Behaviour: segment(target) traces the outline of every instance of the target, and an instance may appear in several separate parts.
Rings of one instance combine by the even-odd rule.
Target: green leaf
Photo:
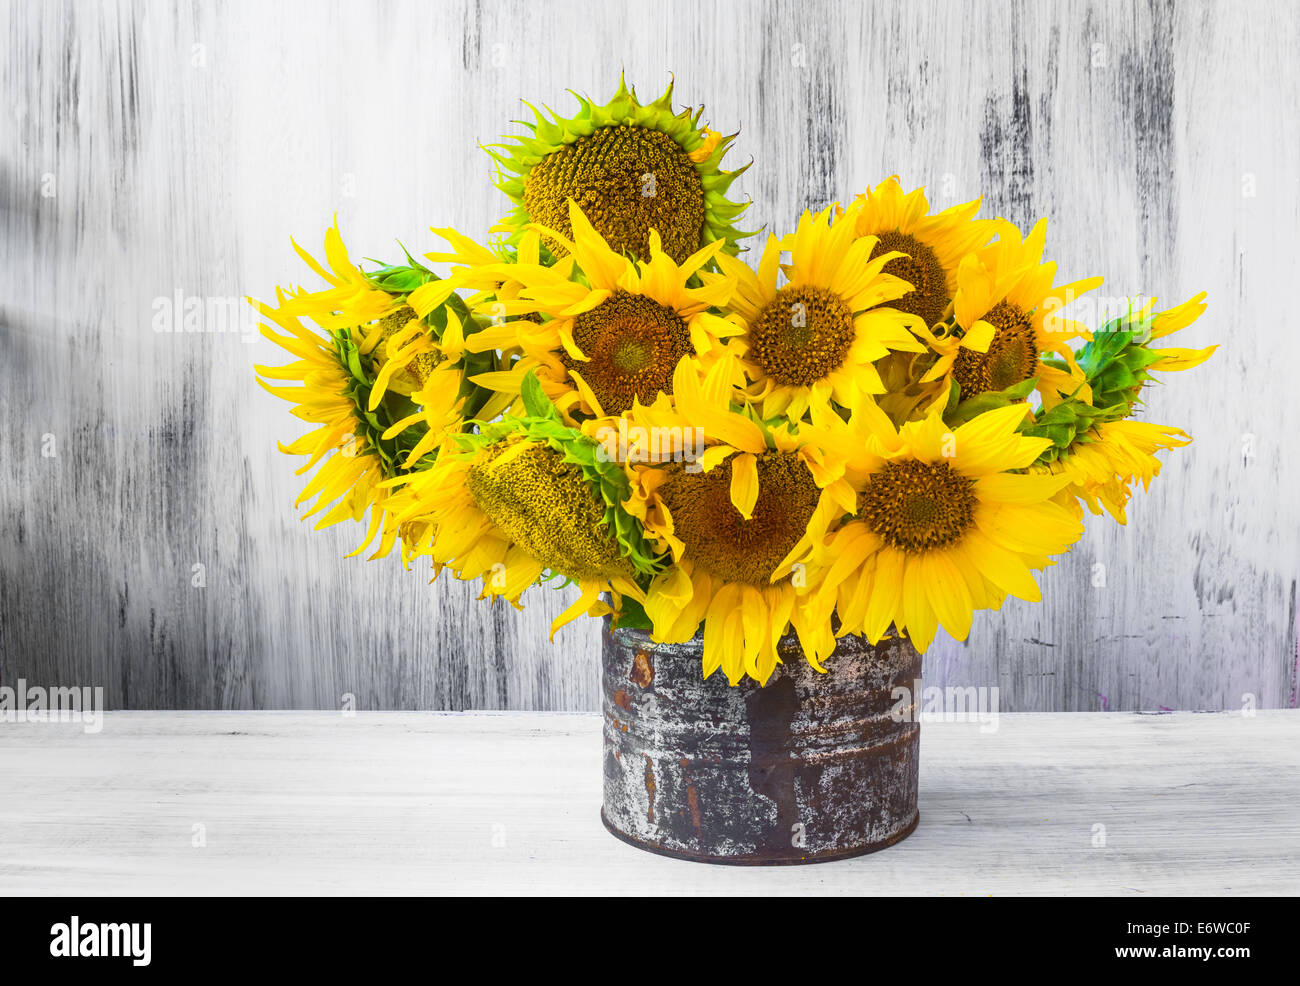
[[[368,261],[379,265],[375,270],[362,273],[373,285],[395,296],[405,296],[422,285],[438,278],[435,274],[412,258],[404,246],[399,243],[409,264],[404,265],[390,265],[368,257]]]
[[[982,413],[1025,400],[1038,383],[1035,377],[998,392],[986,392],[956,404],[944,415],[945,423],[951,426],[958,426],[971,420]]]
[[[621,612],[611,619],[611,625],[615,628],[653,630],[653,624],[640,603],[628,596],[622,596]]]
[[[550,399],[546,396],[535,371],[529,371],[524,377],[521,388],[521,394],[526,412],[531,417],[546,419],[559,419],[558,413]]]
[[[345,348],[347,369],[356,379],[369,382],[364,370],[361,365],[359,352],[355,346],[350,345]]]

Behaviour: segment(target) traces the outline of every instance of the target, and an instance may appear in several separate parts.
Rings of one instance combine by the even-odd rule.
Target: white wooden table
[[[1300,892],[1300,711],[1254,714],[1003,714],[996,733],[981,732],[978,724],[927,722],[922,727],[921,822],[915,834],[894,848],[854,860],[800,867],[752,868],[710,866],[661,858],[617,842],[600,825],[600,720],[594,715],[379,713],[108,713],[101,733],[88,735],[80,724],[0,724],[0,895],[512,893],[1073,895],[1274,894]]]

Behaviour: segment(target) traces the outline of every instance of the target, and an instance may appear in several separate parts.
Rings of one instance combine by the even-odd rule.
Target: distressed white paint
[[[1300,711],[1239,715],[1036,714],[1002,716],[993,734],[976,723],[923,722],[919,828],[907,840],[881,853],[834,863],[773,868],[721,867],[662,858],[618,842],[601,827],[600,718],[590,715],[365,713],[349,718],[333,713],[110,713],[102,733],[87,736],[77,724],[0,725],[0,894],[10,895],[509,894],[640,894],[1177,895],[1300,894]]]
[[[575,624],[552,646],[543,630],[569,597],[538,589],[524,614],[472,604],[473,588],[402,572],[397,562],[344,561],[358,531],[313,534],[290,513],[297,482],[274,444],[298,434],[285,405],[253,386],[250,364],[277,360],[272,346],[230,334],[155,334],[155,298],[269,296],[275,283],[307,280],[287,237],[315,247],[335,213],[356,255],[394,259],[399,238],[416,252],[436,248],[430,224],[482,232],[505,210],[476,141],[491,141],[527,98],[567,108],[566,86],[605,96],[623,68],[648,96],[675,74],[680,99],[705,104],[715,128],[741,131],[735,158],[755,162],[736,187],[753,198],[751,226],[787,227],[798,211],[893,174],[930,187],[939,205],[984,193],[989,212],[1024,222],[1046,215],[1063,278],[1104,273],[1107,294],[1154,293],[1170,303],[1206,288],[1212,308],[1184,344],[1225,343],[1213,362],[1151,395],[1150,417],[1187,428],[1197,444],[1173,455],[1151,495],[1133,505],[1129,530],[1097,522],[1077,551],[1043,578],[1045,602],[978,616],[969,644],[937,643],[928,657],[932,682],[1000,686],[1005,709],[1239,708],[1248,692],[1263,706],[1296,705],[1297,407],[1294,368],[1300,349],[1290,301],[1300,254],[1300,83],[1293,64],[1300,37],[1293,3],[717,3],[458,3],[233,3],[218,5],[0,3],[7,29],[0,68],[8,101],[0,122],[0,669],[5,680],[105,685],[114,707],[337,707],[350,692],[362,708],[596,708],[598,627]]]

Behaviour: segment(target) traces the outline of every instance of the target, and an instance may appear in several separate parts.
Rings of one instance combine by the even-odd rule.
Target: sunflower
[[[409,265],[382,266],[367,275],[353,264],[336,225],[326,232],[324,266],[294,242],[294,250],[329,286],[316,292],[298,288],[282,301],[281,310],[285,316],[308,317],[328,331],[349,330],[362,364],[375,373],[368,393],[366,411],[376,411],[390,390],[403,397],[424,386],[432,371],[448,358],[441,341],[447,323],[449,302],[468,314],[453,292],[455,285],[443,285],[431,271],[411,260]],[[426,305],[418,313],[410,301],[432,290],[439,291],[437,303]],[[460,358],[463,340],[458,331],[451,334],[451,346]]]
[[[1129,410],[1138,402],[1141,388],[1154,380],[1151,373],[1183,371],[1200,365],[1218,349],[1217,345],[1198,349],[1174,348],[1152,348],[1151,343],[1164,338],[1195,322],[1206,309],[1204,292],[1167,311],[1154,312],[1155,299],[1150,299],[1142,306],[1106,323],[1075,356],[1075,361],[1089,381],[1093,402],[1096,406],[1122,406]]]
[[[1155,453],[1189,444],[1192,438],[1180,429],[1132,419],[1143,387],[1153,381],[1152,371],[1181,371],[1201,365],[1218,347],[1153,349],[1149,344],[1193,323],[1206,310],[1203,293],[1167,311],[1154,312],[1155,299],[1117,319],[1110,320],[1075,356],[1089,383],[1093,401],[1088,407],[1070,399],[1043,415],[1028,431],[1052,438],[1053,446],[1042,454],[1033,471],[1061,475],[1071,480],[1060,496],[1079,513],[1083,503],[1095,515],[1104,509],[1122,524],[1126,522],[1126,508],[1133,483],[1140,482],[1145,490],[1162,467]]]
[[[748,235],[732,225],[747,205],[726,200],[728,188],[745,168],[727,173],[719,165],[732,140],[700,125],[703,110],[672,112],[672,84],[659,99],[643,106],[622,79],[611,101],[601,106],[574,92],[580,107],[574,117],[547,116],[529,104],[536,121],[519,121],[531,131],[488,149],[498,167],[496,182],[515,205],[500,226],[515,237],[535,222],[560,235],[546,237],[546,246],[563,257],[573,236],[567,202],[574,200],[615,252],[645,259],[649,254],[649,231],[657,230],[664,252],[681,264],[704,245],[721,240],[724,252],[736,253],[738,241]]]
[[[1131,484],[1139,480],[1144,490],[1149,489],[1151,480],[1160,473],[1162,464],[1154,453],[1190,444],[1192,438],[1180,429],[1137,420],[1121,420],[1101,423],[1080,438],[1067,454],[1033,468],[1030,472],[1055,474],[1068,478],[1069,482],[1062,492],[1061,499],[1080,513],[1079,503],[1085,504],[1093,515],[1101,515],[1103,507],[1118,523],[1127,524],[1126,507],[1131,495]]]
[[[322,527],[370,515],[366,535],[354,556],[380,539],[374,558],[387,554],[402,533],[393,518],[389,479],[403,474],[437,446],[445,433],[462,428],[467,410],[485,407],[484,395],[465,379],[476,367],[465,359],[463,326],[450,297],[420,318],[409,305],[410,292],[437,278],[420,265],[381,267],[367,275],[353,264],[336,226],[326,232],[324,266],[295,243],[295,250],[329,286],[318,291],[278,289],[276,308],[248,299],[269,322],[261,333],[298,358],[284,367],[256,366],[264,389],[296,404],[293,414],[319,427],[281,450],[310,457],[299,473],[320,467],[295,504],[316,500],[304,516],[311,516],[333,504],[316,525]],[[271,386],[265,380],[299,381],[299,387]],[[320,328],[304,327],[304,315]]]
[[[996,230],[995,221],[975,219],[982,201],[978,199],[932,214],[922,187],[905,193],[895,175],[858,197],[861,206],[856,223],[857,234],[878,238],[873,257],[892,250],[898,254],[883,267],[885,273],[896,275],[911,284],[914,290],[888,303],[889,307],[914,315],[925,329],[936,325],[948,315],[957,287],[957,274],[962,258],[988,243]],[[936,356],[929,352],[893,351],[874,364],[885,389],[876,399],[896,423],[923,416],[929,403],[944,397],[942,381],[926,380]]]
[[[741,261],[723,255],[718,259],[722,273],[735,279],[737,287],[730,305],[743,330],[726,344],[727,356],[738,356],[750,382],[745,395],[765,419],[782,413],[794,420],[802,416],[810,405],[831,401],[851,407],[860,389],[879,394],[884,389],[873,362],[893,350],[925,351],[925,347],[908,329],[910,315],[884,306],[912,291],[911,284],[883,270],[897,255],[876,252],[876,237],[856,235],[855,227],[862,203],[854,203],[836,219],[833,206],[816,215],[804,212],[794,233],[782,240],[770,236],[756,273]],[[782,268],[781,255],[788,248],[791,262]],[[783,269],[788,281],[778,289],[778,275]]]
[[[447,567],[460,579],[483,579],[482,597],[503,597],[518,608],[523,591],[556,575],[579,585],[581,597],[552,623],[551,634],[583,613],[596,616],[617,609],[623,594],[640,601],[645,596],[635,580],[657,570],[657,561],[632,518],[621,507],[630,490],[622,468],[604,458],[597,443],[564,424],[533,377],[524,386],[525,414],[484,426],[480,433],[450,435],[431,466],[392,483],[404,487],[397,523],[419,525],[436,570]],[[613,607],[599,600],[600,593],[611,593]]]
[[[999,220],[997,241],[967,256],[959,263],[952,324],[930,333],[920,330],[940,357],[922,379],[958,383],[962,401],[1015,388],[1033,379],[1045,407],[1051,408],[1065,396],[1074,395],[1087,401],[1088,393],[1068,342],[1089,335],[1084,326],[1058,315],[1061,308],[1103,281],[1098,276],[1053,287],[1056,264],[1041,262],[1047,227],[1042,219],[1023,240],[1013,224]]]
[[[639,262],[615,253],[574,203],[570,203],[571,240],[552,230],[549,235],[561,238],[571,263],[555,267],[524,263],[490,265],[478,276],[508,280],[516,285],[517,299],[491,302],[491,306],[516,318],[484,332],[484,341],[520,351],[523,356],[509,369],[475,376],[475,383],[515,397],[525,379],[535,370],[545,393],[565,415],[616,416],[630,410],[635,402],[650,403],[661,393],[671,393],[673,371],[681,360],[711,346],[737,328],[710,310],[728,301],[734,283],[727,277],[711,277],[707,283],[689,287],[698,270],[716,256],[724,243],[717,239],[690,256],[680,265],[660,249],[658,232],[650,230],[648,259]],[[521,313],[535,313],[537,321],[517,317]]]
[[[276,292],[280,305],[274,308],[249,299],[268,321],[286,331],[284,335],[263,324],[262,334],[298,358],[292,364],[276,367],[257,365],[258,382],[268,392],[295,404],[292,414],[316,427],[292,443],[278,445],[285,454],[307,456],[309,460],[297,471],[298,475],[317,470],[295,501],[295,507],[309,503],[304,519],[326,510],[315,525],[317,530],[346,520],[361,521],[370,511],[370,523],[364,540],[351,554],[363,552],[382,528],[384,534],[378,554],[387,553],[397,532],[387,513],[388,490],[381,484],[389,476],[396,454],[392,446],[380,441],[373,428],[367,428],[364,405],[368,400],[368,382],[354,374],[355,347],[346,328],[323,336],[282,311],[288,300],[283,291]],[[274,385],[266,381],[296,381],[298,386]]]
[[[409,402],[416,409],[406,417],[392,423],[380,436],[385,440],[391,440],[414,429],[423,428],[423,434],[399,465],[407,469],[414,468],[421,458],[435,450],[447,433],[460,430],[466,423],[466,369],[461,363],[465,356],[466,339],[461,320],[454,311],[449,311],[431,359],[423,351],[413,358],[401,349],[381,361],[381,367],[373,389],[378,390],[394,367],[401,367],[417,381],[415,389],[409,391]],[[478,402],[478,413],[484,419],[491,419],[501,410],[492,399]]]
[[[471,315],[470,306],[488,295],[485,284],[478,284],[458,269],[452,278],[441,278],[408,256],[409,265],[383,267],[367,276],[388,292],[401,307],[364,329],[361,353],[371,355],[378,374],[371,398],[372,410],[391,388],[397,394],[410,397],[416,404],[430,402],[436,414],[441,414],[447,402],[442,387],[454,385],[454,393],[462,400],[461,418],[495,419],[512,401],[473,383],[472,377],[498,369],[510,354],[497,352],[492,325]],[[473,242],[454,230],[443,230],[443,234],[459,243]],[[480,291],[466,301],[456,292],[468,288]],[[499,293],[509,290],[498,283],[489,286]],[[450,377],[453,370],[460,374],[457,380]],[[432,388],[431,379],[440,385]]]
[[[995,230],[994,221],[975,219],[982,201],[978,199],[954,206],[932,215],[922,187],[904,194],[898,178],[893,176],[857,198],[860,205],[855,225],[857,235],[876,237],[871,260],[889,251],[901,254],[884,265],[883,272],[900,277],[913,287],[910,292],[890,302],[890,307],[916,315],[928,327],[942,320],[956,292],[958,267],[964,257],[989,242]]]
[[[1084,527],[1069,510],[1052,499],[1069,481],[1063,476],[1022,474],[1050,443],[1050,439],[1026,437],[1016,431],[1028,412],[1027,404],[1015,404],[987,411],[951,431],[937,411],[897,428],[871,398],[864,395],[847,423],[835,415],[821,414],[799,433],[823,447],[856,491],[855,516],[814,549],[809,561],[818,587],[812,607],[823,622],[837,609],[841,623],[840,634],[861,633],[875,644],[894,627],[905,631],[919,651],[928,648],[940,624],[959,641],[968,635],[974,609],[999,607],[1008,594],[1036,602],[1041,596],[1031,572],[1051,564],[1049,556],[1063,552],[1081,536]]]
[[[646,534],[673,563],[649,582],[644,607],[658,641],[681,642],[691,639],[703,623],[703,672],[706,677],[720,668],[733,686],[745,675],[765,683],[780,660],[777,644],[793,624],[808,662],[818,669],[835,644],[828,624],[811,618],[807,606],[809,584],[789,561],[824,536],[832,520],[850,508],[854,500],[847,484],[823,472],[819,451],[798,440],[786,429],[772,429],[729,406],[738,368],[720,359],[704,377],[697,365],[685,360],[676,369],[673,398],[663,395],[649,408],[638,405],[629,415],[629,431],[647,435],[700,435],[692,455],[665,462],[671,447],[661,439],[659,462],[632,446],[627,457],[633,481],[627,511],[642,522]]]

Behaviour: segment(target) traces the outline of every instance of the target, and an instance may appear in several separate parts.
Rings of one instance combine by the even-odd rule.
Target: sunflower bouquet
[[[482,597],[519,605],[530,587],[577,585],[577,595],[550,633],[583,614],[646,630],[661,643],[703,638],[703,673],[767,681],[779,660],[777,643],[793,629],[805,658],[820,671],[842,635],[905,636],[923,652],[940,628],[965,640],[975,609],[998,609],[1008,596],[1038,601],[1036,575],[1081,537],[1085,510],[1124,522],[1129,495],[1160,472],[1158,453],[1190,442],[1183,430],[1140,420],[1141,394],[1159,373],[1194,368],[1215,350],[1159,347],[1204,312],[1203,294],[1168,310],[1137,303],[1092,331],[1065,310],[1101,278],[1057,284],[1041,221],[1026,234],[1004,219],[979,218],[979,200],[937,211],[893,177],[846,202],[801,216],[790,233],[755,242],[736,227],[746,206],[726,197],[740,172],[721,166],[732,140],[701,124],[702,110],[673,111],[672,88],[648,104],[623,84],[603,106],[582,97],[572,118],[536,109],[525,133],[488,149],[511,210],[484,240],[436,228],[444,248],[397,264],[354,264],[336,227],[326,232],[323,263],[293,244],[324,287],[278,289],[274,304],[258,302],[264,334],[295,357],[287,366],[257,368],[264,385],[314,429],[281,450],[307,459],[299,473],[313,473],[297,501],[321,527],[347,520],[367,525],[356,554],[389,555],[482,582]]]

